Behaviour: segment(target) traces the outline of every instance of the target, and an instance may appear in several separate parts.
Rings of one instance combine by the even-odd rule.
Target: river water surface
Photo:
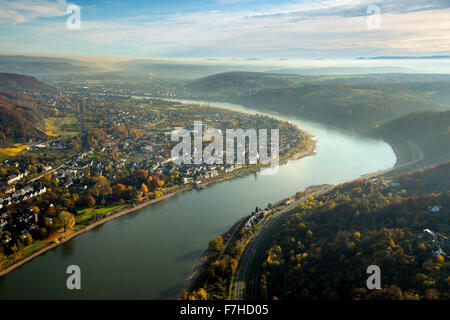
[[[249,214],[256,206],[264,207],[311,185],[324,184],[334,184],[357,178],[361,175],[392,167],[396,160],[393,150],[384,141],[371,137],[358,135],[311,121],[272,113],[266,113],[226,103],[208,103],[213,106],[251,113],[265,114],[294,123],[314,136],[318,142],[315,156],[291,161],[281,166],[276,175],[264,175],[256,174],[219,183],[199,191],[194,190],[179,194],[169,199],[109,222],[89,232],[76,237],[67,243],[34,259],[0,279],[0,299],[152,299],[174,299],[179,294],[183,281],[200,255],[205,249],[210,239],[226,231],[240,218]],[[66,287],[66,267],[72,263],[81,267],[82,289],[70,291]]]

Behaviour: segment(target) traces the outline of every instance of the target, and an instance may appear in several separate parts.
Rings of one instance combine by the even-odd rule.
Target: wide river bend
[[[211,238],[225,232],[240,218],[249,214],[256,206],[264,207],[311,185],[341,183],[366,174],[394,166],[396,158],[392,148],[382,140],[349,132],[312,121],[273,113],[265,113],[229,103],[207,102],[212,106],[250,113],[264,114],[294,123],[314,136],[318,142],[315,156],[290,161],[280,167],[277,175],[264,175],[256,174],[219,183],[202,190],[193,190],[179,194],[171,198],[109,222],[91,231],[78,236],[67,243],[34,259],[0,279],[0,299],[174,299],[179,294],[183,281],[196,261],[205,249]],[[69,291],[66,287],[66,267],[72,263],[81,267],[82,289]],[[185,103],[190,101],[178,100]]]

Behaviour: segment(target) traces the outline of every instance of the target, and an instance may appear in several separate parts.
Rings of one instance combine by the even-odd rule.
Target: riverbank
[[[240,219],[227,231],[221,235],[225,243],[224,247],[220,253],[214,252],[209,250],[205,251],[204,255],[199,258],[193,269],[193,276],[187,278],[185,286],[179,295],[182,299],[186,297],[185,295],[190,293],[199,287],[206,288],[208,282],[208,278],[205,282],[204,272],[216,262],[220,260],[225,253],[226,253],[241,264],[242,256],[246,251],[248,253],[247,247],[255,238],[259,236],[261,230],[265,229],[276,221],[279,221],[281,216],[286,212],[291,211],[301,203],[311,196],[316,196],[329,191],[336,186],[325,184],[323,185],[316,185],[307,187],[300,195],[297,194],[283,199],[272,205],[270,214],[255,225],[251,227],[252,231],[244,235],[238,231],[242,230],[246,221],[248,220],[249,216]],[[238,241],[243,248],[242,251],[237,253],[236,252],[230,253],[227,249],[228,246],[234,246]],[[234,287],[231,283],[228,291],[231,298],[233,295]],[[229,280],[233,283],[236,273]],[[293,203],[286,202],[293,199]],[[250,250],[250,256],[254,251]],[[203,273],[203,279],[199,278]]]
[[[184,291],[190,292],[195,284],[200,274],[209,258],[210,250],[206,249],[198,259],[185,279],[179,295],[180,297]],[[307,149],[293,154],[285,160],[280,161],[280,164],[284,164],[291,160],[297,160],[308,156],[312,156],[316,154],[314,151],[318,142],[312,139],[310,143],[307,148]],[[229,231],[225,232],[222,236],[223,238],[226,235],[231,234],[231,238],[237,226],[242,225],[243,219],[245,218],[241,219],[232,226]],[[205,187],[209,184],[227,180],[229,180],[223,177],[220,181],[215,181],[204,184]],[[248,174],[252,173],[257,171],[252,171],[245,173]]]
[[[391,174],[398,174],[407,170],[411,170],[416,169],[415,164],[423,160],[424,156],[423,152],[418,145],[414,142],[398,136],[391,132],[379,128],[360,127],[350,128],[346,125],[343,125],[333,121],[324,121],[324,119],[311,116],[307,116],[294,111],[290,112],[284,110],[281,114],[278,109],[270,108],[260,108],[260,105],[256,106],[251,104],[247,104],[243,101],[231,99],[232,100],[223,100],[222,102],[227,104],[246,105],[249,109],[256,108],[253,110],[257,113],[268,113],[269,116],[273,116],[277,115],[297,117],[310,121],[323,124],[333,129],[343,130],[353,134],[358,134],[371,136],[382,140],[391,146],[397,160],[395,166],[388,169],[379,171],[378,175],[390,173]],[[211,98],[206,98],[203,100],[199,97],[197,102],[200,102],[213,105],[215,102],[207,101]],[[186,101],[186,99],[180,98],[176,99],[168,99],[166,100],[179,101]],[[371,176],[375,176],[376,172],[367,174]],[[218,99],[219,103],[222,99]]]
[[[198,259],[187,276],[184,281],[178,297],[180,297],[186,292],[191,292],[194,288],[199,276],[204,269],[212,252],[207,248]],[[221,235],[223,239],[229,238],[228,239],[222,252],[224,252],[229,243],[230,240],[239,227],[243,224],[247,217],[243,217],[236,222],[230,229]]]
[[[364,132],[368,134],[378,138],[384,141],[390,145],[396,157],[396,162],[393,167],[365,174],[359,177],[343,183],[348,183],[361,180],[378,177],[398,169],[406,167],[423,159],[414,147],[414,145],[395,137],[387,132],[383,132],[384,134],[373,132]],[[191,292],[195,287],[198,277],[205,268],[209,257],[210,251],[206,250],[196,262],[193,268],[186,279],[184,286],[179,296],[179,298],[184,291]],[[324,185],[322,189],[318,191],[315,195],[324,193],[329,191],[336,186]],[[240,220],[230,228],[225,234],[230,234],[237,225],[242,225],[242,221]],[[294,154],[292,158],[296,158]],[[304,191],[308,191],[307,187]],[[299,156],[301,159],[301,152]]]
[[[56,235],[54,239],[48,241],[48,245],[43,248],[20,260],[15,262],[11,265],[0,271],[0,277],[1,277],[18,268],[24,264],[52,249],[64,244],[72,239],[97,227],[103,224],[141,209],[145,207],[167,199],[181,192],[187,191],[193,188],[192,187],[188,187],[167,194],[157,199],[152,199],[134,206],[125,208],[120,210],[116,212],[112,211],[109,216],[102,219],[98,221],[83,227],[80,227],[80,229],[71,231]]]
[[[50,240],[48,240],[46,245],[22,259],[16,261],[9,265],[4,269],[0,271],[0,278],[18,268],[26,263],[43,254],[66,243],[72,239],[89,231],[103,224],[151,205],[170,198],[182,192],[188,191],[193,189],[193,185],[178,186],[173,190],[159,198],[145,201],[141,203],[129,206],[110,212],[108,216],[98,221],[86,226],[80,226],[79,229],[59,234]],[[259,165],[253,168],[245,168],[236,172],[224,174],[217,177],[211,178],[201,184],[204,187],[225,181],[240,177],[241,179],[245,176],[257,172],[271,164],[266,165]],[[304,157],[311,156],[315,154],[314,150],[317,142],[312,140],[305,150],[292,154],[279,162],[283,164],[290,160],[296,160]]]
[[[418,163],[424,159],[424,153],[417,144],[412,141],[406,139],[398,136],[388,131],[378,128],[369,132],[369,134],[381,139],[390,145],[393,150],[397,160],[394,167],[386,170],[386,172],[382,172],[379,174],[399,174],[399,173],[415,169],[414,165]]]
[[[266,231],[264,235],[259,231],[252,235],[243,250],[242,255],[236,258],[239,260],[238,266],[232,277],[233,282],[230,288],[231,296],[234,296],[236,300],[241,300],[244,286],[244,278],[248,276],[247,268],[250,263],[250,257],[257,252],[255,243],[262,242],[256,239],[264,238],[266,246],[270,241],[270,236],[268,231],[276,221],[279,226],[282,216],[285,217],[285,213],[289,212],[312,195],[315,197],[327,193],[344,184],[378,177],[383,174],[389,172],[410,162],[408,158],[402,158],[396,162],[394,167],[369,173],[357,178],[340,183],[336,185],[329,185],[325,184],[320,186],[312,186],[305,189],[305,193],[302,198],[289,205],[276,214],[275,218],[267,220],[258,229]],[[197,261],[191,273],[185,281],[186,283],[183,290],[189,293],[196,287],[199,275],[208,268],[209,256],[211,253],[208,249]],[[241,219],[224,234],[229,235],[238,226],[243,226],[243,220]],[[286,199],[282,199],[276,205],[282,205]],[[259,262],[262,263],[262,256],[260,251]],[[178,297],[182,297],[183,291]],[[404,163],[406,160],[409,162]]]
[[[198,259],[186,277],[181,288],[179,296],[181,296],[184,291],[191,291],[196,282],[198,277],[203,269],[205,265],[208,260],[208,255],[210,252],[207,248]],[[312,156],[316,154],[314,150],[315,150],[317,144],[317,140],[311,140],[306,150],[294,153],[286,159],[280,161],[280,165],[292,160],[297,160],[308,156]],[[236,226],[241,225],[243,220],[241,219],[233,225],[230,230],[221,235],[224,236],[228,234],[233,234],[233,230],[235,230]],[[204,186],[209,184],[227,180],[224,178],[219,181],[216,181],[204,184]],[[251,171],[246,173],[248,175],[257,171]]]

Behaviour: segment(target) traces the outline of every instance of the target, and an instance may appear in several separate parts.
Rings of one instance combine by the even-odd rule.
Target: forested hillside
[[[191,83],[188,87],[202,95],[207,99],[216,99],[239,103],[253,108],[274,111],[309,118],[353,129],[364,129],[376,126],[412,112],[425,111],[444,111],[449,109],[450,83],[448,76],[444,75],[416,75],[398,74],[376,75],[334,76],[321,76],[311,77],[295,75],[282,75],[263,73],[231,72],[206,77]]]
[[[19,74],[9,73],[0,73],[0,89],[16,92],[20,92],[25,91],[30,93],[49,94],[55,94],[57,90],[53,88],[44,83],[39,81],[33,77]]]
[[[446,106],[405,92],[391,89],[386,85],[361,85],[357,86],[341,85],[305,85],[301,87],[277,89],[267,89],[239,99],[246,105],[292,114],[299,116],[310,117],[322,121],[350,128],[365,128],[374,126],[411,112],[426,110],[445,110]]]
[[[266,254],[260,285],[260,296],[269,299],[449,299],[450,271],[450,263],[445,255],[437,249],[449,252],[450,186],[450,176],[449,163],[409,173],[396,178],[394,183],[385,183],[379,180],[367,180],[346,184],[316,199],[311,198],[287,217],[282,229],[275,237]],[[366,281],[369,276],[366,272],[368,265],[378,265],[381,270],[381,290],[367,290]],[[439,177],[437,185],[432,182]],[[432,233],[423,231],[428,228]],[[439,209],[432,212],[433,207]]]
[[[44,115],[50,113],[52,109],[42,96],[46,95],[51,97],[56,94],[56,90],[32,77],[14,74],[0,73],[0,146],[4,146],[9,145],[15,142],[25,142],[31,139],[46,139],[45,128]]]
[[[440,112],[422,112],[412,113],[389,122],[382,126],[381,129],[395,135],[412,141],[417,144],[424,153],[424,159],[415,165],[418,167],[423,167],[427,165],[436,164],[450,160],[450,111]]]
[[[291,86],[293,81],[300,77],[294,76],[294,77],[269,74],[253,72],[230,72],[217,75],[208,76],[195,81],[189,84],[188,87],[190,90],[194,90],[198,92],[206,92],[217,93],[223,95],[240,96],[252,93],[265,88],[277,88]]]
[[[4,146],[16,142],[23,142],[29,139],[44,139],[46,136],[44,132],[45,130],[45,124],[39,107],[39,103],[33,98],[27,95],[0,90],[0,146]]]
[[[448,191],[450,187],[450,162],[446,162],[441,164],[421,169],[414,170],[396,177],[396,180],[412,194],[437,193]]]

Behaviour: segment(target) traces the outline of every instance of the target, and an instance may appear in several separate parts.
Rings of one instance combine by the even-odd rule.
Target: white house
[[[434,251],[433,252],[433,256],[438,257],[436,256],[442,255],[446,257],[446,253],[440,248],[438,248]]]
[[[433,205],[435,206],[429,206],[428,208],[430,212],[435,213],[439,213],[441,211],[442,207],[438,205]]]
[[[11,174],[13,175],[8,176],[7,179],[7,184],[10,184],[15,183],[15,182],[20,180],[21,179],[21,175]]]
[[[429,229],[424,229],[423,231],[423,235],[424,237],[434,239],[436,237],[434,232]]]
[[[294,201],[294,199],[292,198],[288,198],[287,200],[286,198],[285,205],[289,205],[293,203]]]

